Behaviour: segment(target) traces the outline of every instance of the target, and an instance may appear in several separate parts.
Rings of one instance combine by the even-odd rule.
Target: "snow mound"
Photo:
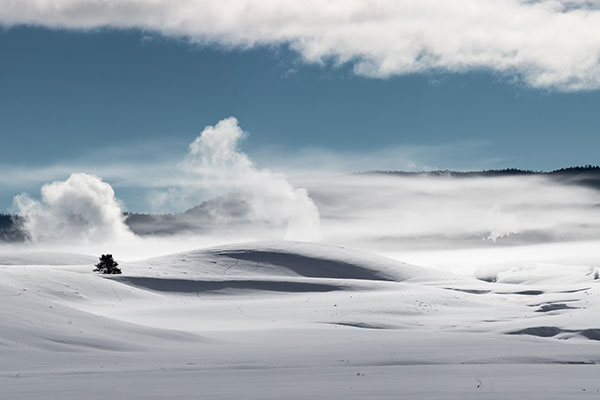
[[[133,263],[129,270],[148,275],[147,272],[139,269],[152,269],[155,277],[162,277],[168,269],[169,276],[194,275],[236,277],[294,277],[383,281],[404,281],[412,279],[430,278],[444,273],[404,263],[384,257],[340,247],[313,243],[283,241],[285,242],[259,242],[236,244],[180,253]]]

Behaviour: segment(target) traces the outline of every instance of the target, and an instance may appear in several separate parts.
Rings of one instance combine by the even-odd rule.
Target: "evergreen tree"
[[[94,272],[99,272],[103,274],[121,274],[121,270],[118,268],[118,264],[113,258],[112,254],[104,254],[99,258],[100,262],[97,264],[95,266]]]

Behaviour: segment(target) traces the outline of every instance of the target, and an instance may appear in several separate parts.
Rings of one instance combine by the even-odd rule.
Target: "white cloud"
[[[83,173],[74,173],[65,181],[57,181],[44,185],[41,189],[41,201],[34,200],[26,194],[19,194],[13,199],[19,215],[23,218],[23,228],[33,242],[61,241],[94,242],[124,239],[133,237],[133,235],[124,223],[124,218],[120,203],[115,197],[114,192],[111,186],[97,177]]]
[[[185,37],[196,43],[248,48],[259,45],[289,44],[309,63],[332,59],[338,63],[351,63],[358,74],[376,77],[386,77],[417,72],[442,70],[456,72],[485,69],[516,77],[532,87],[566,90],[600,89],[600,1],[547,0],[533,1],[505,0],[332,0],[325,2],[317,0],[176,0],[9,0],[0,2],[0,23],[5,25],[30,24],[54,28],[91,29],[106,27],[127,29],[134,28],[158,32],[165,35]]]

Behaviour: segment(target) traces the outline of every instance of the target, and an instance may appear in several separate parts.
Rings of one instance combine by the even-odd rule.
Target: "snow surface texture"
[[[505,399],[509,398],[550,399],[598,398],[600,391],[600,318],[600,282],[589,267],[548,265],[538,268],[505,270],[486,281],[442,272],[344,248],[293,242],[265,242],[216,247],[134,262],[121,262],[123,276],[95,275],[87,256],[64,254],[12,254],[0,256],[0,297],[0,386],[2,399],[139,399],[235,399],[304,399],[308,398],[355,399]]]

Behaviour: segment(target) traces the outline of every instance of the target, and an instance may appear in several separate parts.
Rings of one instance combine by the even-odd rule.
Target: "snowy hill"
[[[56,252],[9,252],[9,253],[0,253],[0,265],[82,265],[96,262],[96,258],[87,255],[79,254]]]
[[[93,257],[64,254],[10,255],[0,256],[0,295],[4,299],[0,314],[0,385],[3,399],[82,398],[195,398],[200,392],[204,398],[371,398],[506,398],[517,397],[546,399],[589,398],[599,390],[600,336],[600,282],[590,268],[553,266],[503,271],[494,283],[454,275],[340,247],[292,242],[263,242],[231,245],[186,252],[134,262],[121,262],[123,276],[101,276],[92,272]]]

